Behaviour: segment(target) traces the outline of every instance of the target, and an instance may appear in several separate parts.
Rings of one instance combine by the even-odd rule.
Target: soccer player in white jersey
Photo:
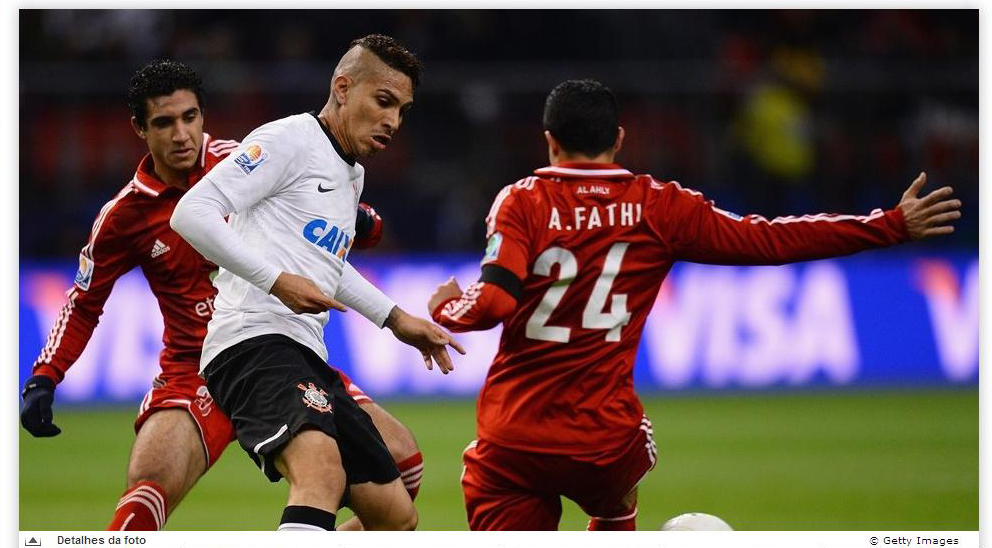
[[[354,40],[333,73],[329,100],[319,113],[298,114],[263,125],[248,135],[238,148],[179,201],[170,225],[221,270],[215,281],[219,291],[203,350],[200,368],[214,399],[233,421],[240,444],[273,483],[284,476],[291,487],[279,530],[332,530],[339,506],[350,505],[366,529],[414,529],[418,518],[394,463],[368,415],[348,396],[339,376],[327,366],[323,332],[329,309],[353,308],[377,325],[390,328],[398,339],[419,349],[429,370],[435,361],[445,374],[452,369],[446,346],[465,352],[438,326],[404,312],[345,261],[354,238],[356,208],[364,184],[364,168],[355,161],[386,148],[410,106],[422,67],[418,59],[392,39],[378,34]]]

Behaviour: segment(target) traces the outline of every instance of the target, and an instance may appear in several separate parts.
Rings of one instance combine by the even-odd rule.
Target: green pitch
[[[660,464],[641,484],[638,527],[655,530],[668,518],[690,510],[718,514],[737,529],[783,529],[978,530],[978,391],[963,390],[647,397],[644,402],[654,425]],[[70,409],[56,408],[56,421],[65,432],[55,439],[34,439],[20,432],[20,527],[25,530],[103,530],[124,487],[124,474],[132,433],[133,409]],[[456,530],[466,528],[459,484],[461,451],[474,435],[474,401],[381,401],[388,409],[414,430],[426,458],[426,474],[417,502],[422,530]],[[172,515],[167,528],[175,530],[222,529],[249,530],[275,529],[285,500],[286,484],[269,484],[235,443]],[[567,500],[561,529],[584,529],[585,517]]]

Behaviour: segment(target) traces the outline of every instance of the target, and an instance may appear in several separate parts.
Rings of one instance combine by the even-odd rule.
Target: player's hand
[[[446,282],[439,285],[429,298],[427,305],[429,313],[433,316],[434,313],[441,304],[448,300],[461,297],[463,292],[452,275]]]
[[[270,289],[270,294],[274,295],[294,313],[322,313],[332,308],[343,312],[347,310],[345,306],[323,293],[312,280],[303,276],[282,272]]]
[[[364,203],[359,203],[357,211],[356,222],[356,235],[353,247],[357,249],[365,249],[374,247],[378,244],[382,237],[383,227],[383,220],[372,207]]]
[[[961,217],[961,201],[956,199],[949,199],[953,191],[950,186],[945,186],[934,191],[921,198],[917,197],[920,191],[927,181],[926,173],[922,172],[904,193],[898,206],[901,210],[905,220],[908,233],[913,241],[928,237],[953,233],[954,229],[949,223]]]
[[[420,350],[424,363],[428,370],[433,370],[433,363],[436,362],[442,372],[446,374],[454,369],[446,348],[450,346],[464,356],[465,350],[443,330],[438,326],[424,319],[410,315],[397,306],[391,310],[384,326],[390,328],[397,339]]]
[[[20,413],[21,423],[23,427],[35,437],[52,437],[61,433],[61,429],[53,423],[53,416],[52,405],[54,398],[55,383],[49,377],[42,375],[35,375],[28,379],[22,392],[23,402]]]

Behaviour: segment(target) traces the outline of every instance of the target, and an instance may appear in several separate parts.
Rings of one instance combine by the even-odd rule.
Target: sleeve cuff
[[[57,385],[61,382],[62,378],[59,371],[55,368],[49,365],[42,365],[35,368],[32,373],[34,375],[43,375],[49,378]]]
[[[267,294],[271,292],[272,287],[282,272],[279,268],[272,266],[267,266],[258,280],[253,281],[254,285]]]
[[[887,212],[887,216],[888,216],[899,236],[898,242],[905,242],[910,241],[910,237],[903,212],[899,207],[895,207]]]
[[[380,328],[382,328],[392,309],[396,306],[395,302],[363,277],[350,264],[346,263],[335,297],[340,302],[356,311]]]
[[[461,296],[449,298],[443,301],[431,312],[431,317],[436,323],[440,323],[440,319],[442,311],[448,304],[461,298]]]
[[[363,315],[381,329],[393,308],[397,306],[396,303],[384,295],[382,295],[383,298],[373,303],[368,311],[360,311]]]

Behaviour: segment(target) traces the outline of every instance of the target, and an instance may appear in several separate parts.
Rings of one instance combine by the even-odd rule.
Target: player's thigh
[[[637,517],[637,487],[635,487],[621,497],[599,497],[593,496],[586,499],[576,501],[579,506],[589,517],[608,522],[616,522],[629,520]]]
[[[519,530],[557,530],[560,521],[562,510],[560,497],[555,496],[509,490],[492,490],[474,485],[470,480],[467,484],[463,479],[463,490],[466,508],[466,514],[470,530],[476,531]]]
[[[418,517],[413,504],[401,480],[398,478],[386,484],[379,484],[372,482],[359,483],[350,485],[349,505],[358,517],[366,530],[412,530],[416,528]]]
[[[591,464],[576,464],[585,468],[578,468],[577,472],[584,480],[569,485],[564,494],[575,501],[589,516],[605,519],[626,518],[636,510],[638,485],[653,468],[656,461],[655,449],[649,433],[639,430],[627,448],[616,461],[603,466],[595,466]]]
[[[166,492],[170,508],[176,505],[206,470],[207,462],[204,447],[198,426],[188,411],[183,408],[169,408],[156,411],[146,419],[139,430],[132,448],[128,469],[128,488],[133,487],[138,481],[149,480],[158,483]]]
[[[461,481],[469,528],[473,530],[557,530],[562,512],[560,496],[549,493],[539,493],[527,486],[528,478],[513,471],[527,465],[523,462],[508,462],[514,458],[513,453],[485,447],[480,451],[473,441],[463,454],[464,467]]]
[[[576,502],[583,511],[591,517],[610,520],[610,519],[627,518],[636,512],[637,498],[637,485],[626,487],[627,491],[617,490],[615,486],[628,486],[632,483],[629,476],[622,474],[615,476],[617,484],[601,483],[597,481],[590,481],[586,489],[575,492],[570,492],[566,496]]]
[[[317,485],[327,483],[340,485],[343,492],[344,472],[340,452],[336,441],[326,433],[312,427],[307,427],[292,437],[275,457],[274,461],[278,470],[291,486]]]
[[[332,513],[337,513],[344,492],[346,479],[337,442],[326,433],[312,428],[305,428],[291,438],[272,460],[280,475],[286,479],[290,486],[287,505],[308,506],[322,509]]]
[[[626,507],[631,508],[635,507],[637,503],[638,489],[639,488],[635,487],[625,495],[621,501],[621,504]]]
[[[362,409],[368,413],[386,445],[394,461],[401,462],[420,451],[417,443],[411,431],[397,419],[376,403],[371,401],[363,401],[358,403]]]

